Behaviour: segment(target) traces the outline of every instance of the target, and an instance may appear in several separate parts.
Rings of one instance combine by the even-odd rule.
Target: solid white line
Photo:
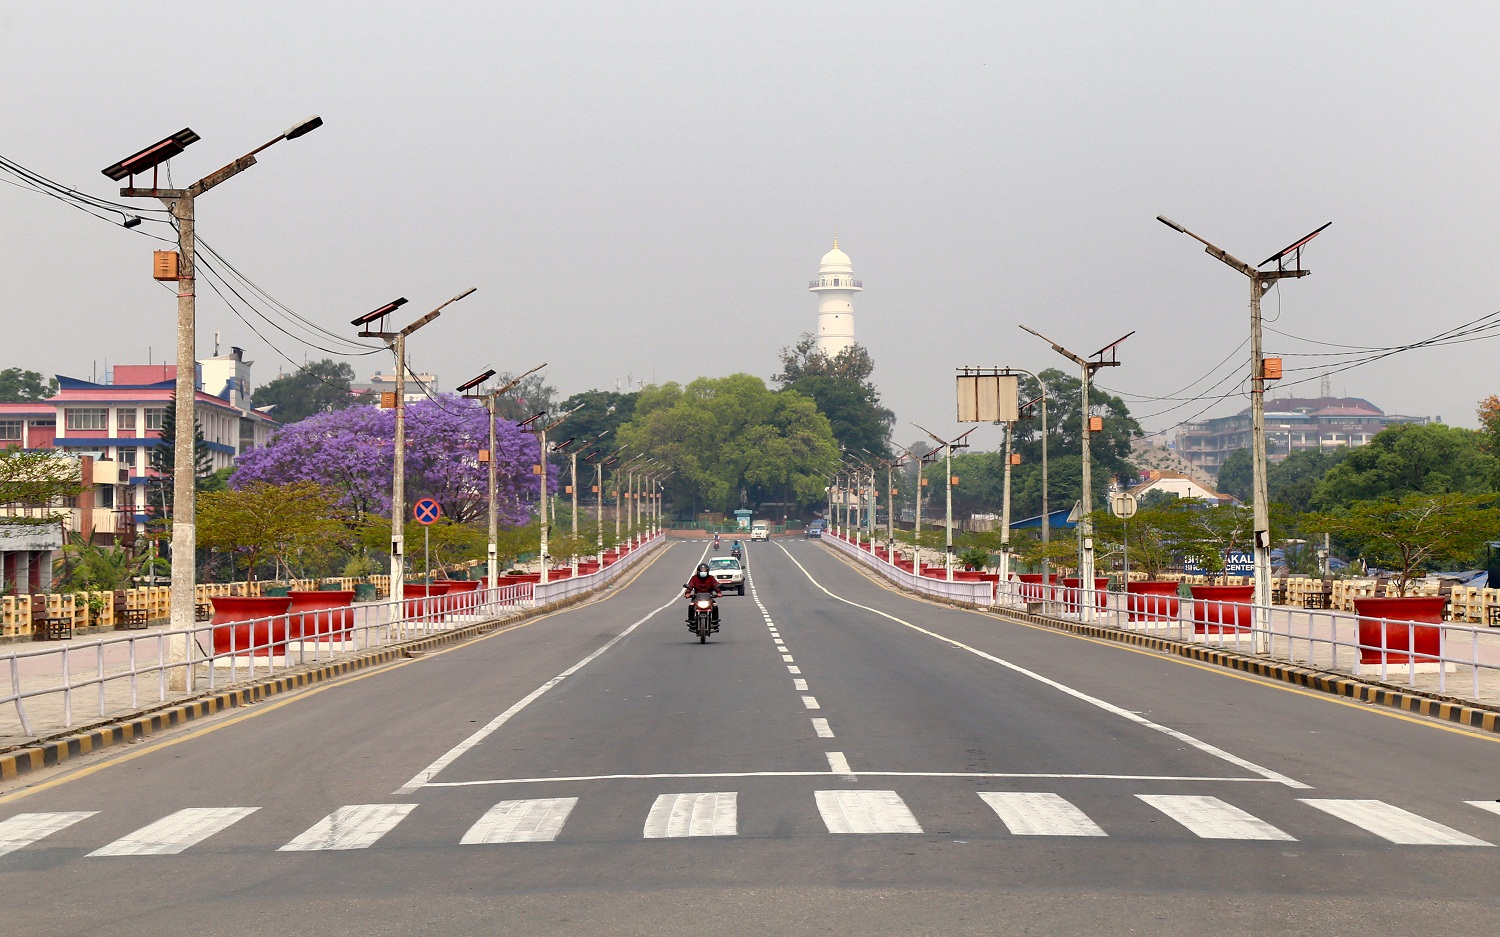
[[[825,755],[829,763],[831,772],[842,775],[844,780],[857,781],[857,777],[852,771],[845,755],[841,752],[826,752]]]
[[[706,792],[694,793],[662,794],[657,797],[649,813],[643,829],[644,838],[671,838],[737,835],[737,792]]]
[[[673,598],[663,605],[651,611],[587,656],[536,689],[427,766],[394,793],[398,795],[411,793],[426,785],[443,770],[498,729],[542,695],[605,653],[644,623],[662,611],[675,605],[680,600],[675,593]]]
[[[260,809],[256,807],[232,807],[228,808],[184,808],[89,853],[89,857],[116,856],[175,855],[230,826]]]
[[[342,806],[282,847],[277,851],[308,851],[347,850],[367,848],[400,823],[417,805],[413,804],[367,804]]]
[[[816,734],[820,738],[833,738],[835,737],[827,719],[823,718],[813,717],[811,721]]]
[[[1200,795],[1160,795],[1136,794],[1138,798],[1177,822],[1199,837],[1207,839],[1296,841],[1295,838],[1274,826],[1216,797]]]
[[[493,807],[465,833],[461,840],[461,845],[496,844],[526,842],[550,842],[555,840],[579,798],[575,797],[503,801]]]
[[[814,579],[809,571],[780,544],[776,544],[818,589],[836,600],[872,613],[990,661],[1096,707],[1142,726],[1164,734],[1212,756],[1257,774],[1264,778],[1297,789],[1311,789],[1309,785],[1242,758],[1187,734],[1144,718],[1138,714],[1090,695],[1013,663],[914,624],[883,611],[860,604],[833,593]]]
[[[1396,844],[1411,845],[1494,846],[1489,842],[1473,837],[1431,820],[1378,800],[1336,799],[1302,799],[1302,802],[1331,814]]]
[[[16,851],[82,820],[95,815],[98,811],[73,811],[69,812],[43,812],[18,814],[0,821],[0,857]]]
[[[795,690],[804,692],[808,690],[808,684],[806,679],[798,678],[793,680]]]
[[[1071,802],[1054,793],[1016,792],[979,792],[978,796],[992,808],[1012,834],[1023,835],[1104,837],[1108,834]]]
[[[844,790],[840,791],[815,791],[815,798],[820,814],[829,832],[835,834],[923,833],[922,829],[902,799],[894,791],[868,791]]]
[[[805,695],[801,697],[801,699],[805,707],[810,710],[816,710],[820,708],[819,704],[815,696]]]
[[[862,770],[859,775],[868,777],[944,778],[1082,780],[1208,783],[1278,783],[1266,778],[1252,777],[1167,776],[1151,775],[1040,773],[873,771]],[[628,774],[491,779],[449,782],[432,782],[426,787],[441,788],[563,782],[581,782],[630,780],[825,777],[828,772],[816,771],[748,771],[741,772]]]

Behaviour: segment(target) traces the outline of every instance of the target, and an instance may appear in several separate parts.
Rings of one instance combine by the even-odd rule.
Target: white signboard
[[[1017,375],[981,374],[962,374],[957,376],[957,421],[961,423],[997,422],[1012,422],[1019,419],[1018,379]]]

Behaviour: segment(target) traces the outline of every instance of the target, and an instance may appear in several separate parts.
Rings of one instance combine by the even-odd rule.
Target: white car
[[[763,524],[755,524],[751,526],[750,540],[754,541],[761,540],[768,540],[769,534],[769,529],[767,525]]]
[[[734,588],[741,597],[745,594],[745,572],[739,558],[715,556],[707,560],[711,574],[719,583],[721,588],[726,592]]]

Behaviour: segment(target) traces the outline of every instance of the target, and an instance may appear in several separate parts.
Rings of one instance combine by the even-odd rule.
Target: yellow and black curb
[[[1316,691],[1425,716],[1482,731],[1500,734],[1500,708],[1413,689],[1398,689],[1338,673],[1267,660],[1242,653],[1115,628],[1014,610],[987,607],[924,595],[846,559],[852,568],[878,576],[880,581],[911,597],[954,607],[959,607],[1004,619],[1106,641],[1126,644],[1227,668]]]
[[[124,721],[114,721],[73,734],[43,739],[25,747],[0,753],[0,782],[111,746],[128,743],[229,709],[242,707],[276,696],[368,669],[513,627],[521,622],[573,606],[615,584],[613,580],[591,590],[508,617],[470,624],[437,634],[402,642],[346,659],[223,690],[140,713]]]

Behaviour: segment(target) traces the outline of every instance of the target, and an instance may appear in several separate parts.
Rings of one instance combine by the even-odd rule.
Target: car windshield
[[[715,557],[709,561],[711,569],[739,569],[740,565],[739,561],[732,557]]]

